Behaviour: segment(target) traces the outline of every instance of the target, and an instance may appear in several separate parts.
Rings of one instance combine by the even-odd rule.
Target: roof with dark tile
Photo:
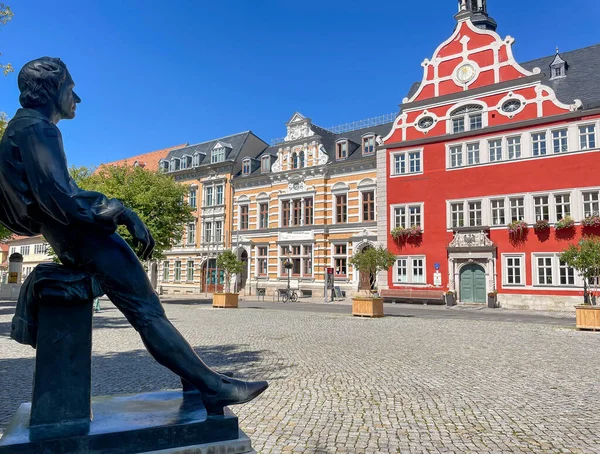
[[[228,160],[235,160],[239,154],[248,137],[253,132],[249,131],[243,132],[204,142],[179,148],[170,152],[165,158],[167,160],[174,158],[180,158],[184,156],[193,156],[196,154],[200,154],[200,166],[210,164],[211,151],[215,148],[215,146],[219,141],[228,150],[225,159]]]
[[[139,155],[108,163],[100,164],[99,169],[103,166],[116,166],[133,165],[137,162],[143,168],[155,171],[159,169],[159,161],[164,158],[173,150],[186,146],[188,144],[183,144]]]
[[[567,62],[568,68],[565,77],[551,80],[550,64],[554,61],[556,54],[551,55],[519,64],[531,72],[537,66],[544,75],[541,83],[552,88],[560,101],[566,104],[572,104],[576,98],[582,101],[584,108],[600,107],[600,43],[587,47],[560,53],[561,58]],[[414,82],[406,96],[410,99],[417,91],[421,82]]]

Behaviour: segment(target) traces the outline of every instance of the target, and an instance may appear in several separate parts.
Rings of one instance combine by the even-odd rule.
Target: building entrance
[[[477,264],[468,264],[463,266],[460,272],[460,301],[467,303],[486,303],[486,281],[484,268]]]

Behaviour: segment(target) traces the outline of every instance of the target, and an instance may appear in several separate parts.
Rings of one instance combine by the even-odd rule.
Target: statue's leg
[[[158,296],[154,290],[140,262],[126,242],[118,234],[108,236],[87,237],[74,252],[76,264],[92,274],[97,278],[106,294],[139,333],[150,354],[162,365],[168,368],[202,392],[207,409],[211,414],[221,414],[223,406],[246,402],[254,398],[267,388],[267,382],[245,382],[215,372],[201,360],[190,345],[167,318]]]

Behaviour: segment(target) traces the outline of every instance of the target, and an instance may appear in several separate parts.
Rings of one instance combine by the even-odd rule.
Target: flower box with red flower
[[[557,230],[561,230],[568,229],[574,227],[575,223],[572,217],[570,216],[566,216],[560,220],[556,223],[555,228]]]
[[[522,220],[515,220],[517,221],[512,221],[509,225],[508,223],[508,228],[509,234],[516,235],[520,235],[525,231],[527,230],[528,226],[526,222]]]
[[[537,221],[536,222],[533,227],[536,232],[539,232],[547,230],[550,228],[550,224],[548,220],[542,219]]]
[[[583,219],[582,224],[584,227],[593,228],[600,227],[600,216],[596,215],[592,215],[587,217]]]

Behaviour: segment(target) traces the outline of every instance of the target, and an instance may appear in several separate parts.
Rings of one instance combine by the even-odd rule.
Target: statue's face
[[[76,104],[81,102],[81,100],[73,90],[75,85],[70,74],[67,71],[67,76],[58,93],[57,107],[62,119],[73,119],[75,116]]]

